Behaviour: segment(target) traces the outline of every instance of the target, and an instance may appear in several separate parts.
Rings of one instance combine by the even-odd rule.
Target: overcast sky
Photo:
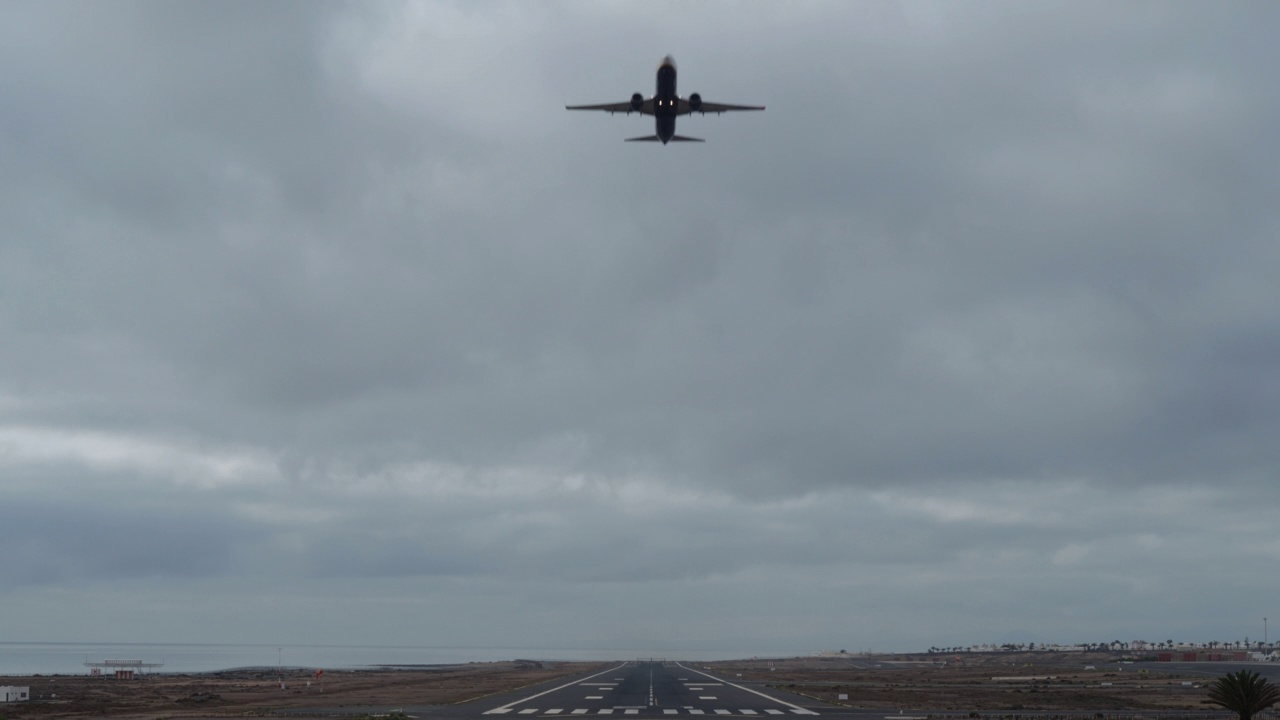
[[[30,641],[327,643],[781,653],[826,649],[914,650],[978,642],[1261,639],[1264,616],[1279,617],[1280,399],[1280,7],[1274,3],[474,2],[28,2],[0,8],[0,640]],[[768,105],[767,112],[680,118],[677,130],[706,144],[623,143],[654,130],[650,117],[565,112],[565,104],[616,102],[653,91],[656,64],[669,52],[679,64],[679,90],[719,102]]]

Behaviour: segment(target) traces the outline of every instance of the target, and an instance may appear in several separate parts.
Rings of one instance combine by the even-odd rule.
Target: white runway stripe
[[[607,707],[594,711],[596,715],[613,715],[613,710],[621,710],[623,715],[639,715],[641,710],[657,711],[657,708],[623,707]],[[549,715],[564,715],[564,707],[554,707],[544,710],[534,707],[526,707],[516,711],[516,715],[534,715],[538,714]],[[505,715],[516,709],[511,707],[499,707],[485,712],[484,715]],[[571,715],[585,715],[593,711],[585,707],[576,707],[567,712]],[[680,715],[680,708],[672,707],[662,707],[662,715]],[[818,713],[801,707],[791,711],[794,715],[818,715]],[[743,708],[736,713],[742,715],[759,715],[762,711],[749,708]],[[697,707],[684,707],[692,715],[707,715],[707,711]],[[733,715],[733,711],[717,707],[711,714],[718,715]],[[768,707],[762,710],[770,715],[786,715],[783,711]]]

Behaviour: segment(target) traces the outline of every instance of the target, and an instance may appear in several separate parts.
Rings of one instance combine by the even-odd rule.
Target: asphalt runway
[[[617,664],[602,672],[554,681],[457,705],[443,706],[390,706],[293,708],[277,711],[283,715],[319,716],[362,715],[382,715],[400,711],[413,718],[430,718],[434,720],[514,720],[526,718],[600,718],[604,716],[618,720],[690,717],[702,716],[703,720],[724,717],[783,720],[788,717],[812,716],[845,710],[779,691],[750,687],[737,680],[720,677],[693,664],[664,661],[634,661]]]
[[[624,663],[606,671],[511,699],[503,698],[503,703],[482,711],[484,716],[642,716],[647,717],[700,716],[772,717],[820,714],[813,709],[798,704],[798,698],[784,699],[779,694],[746,687],[692,666],[673,662],[652,661]]]

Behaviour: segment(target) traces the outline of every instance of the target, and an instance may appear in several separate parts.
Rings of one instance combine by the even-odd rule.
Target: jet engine
[[[630,106],[633,111],[639,112],[642,108],[644,101],[643,96],[639,93],[634,93],[631,97],[630,102]]]
[[[701,111],[702,105],[702,99],[699,93],[692,93],[688,99],[689,107],[692,112],[697,112]]]

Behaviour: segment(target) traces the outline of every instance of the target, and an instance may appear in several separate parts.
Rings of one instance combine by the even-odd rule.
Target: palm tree
[[[1209,699],[1212,703],[1238,713],[1240,720],[1251,720],[1253,715],[1280,702],[1280,690],[1269,681],[1260,677],[1259,673],[1245,670],[1240,670],[1234,673],[1228,673],[1209,685]]]

